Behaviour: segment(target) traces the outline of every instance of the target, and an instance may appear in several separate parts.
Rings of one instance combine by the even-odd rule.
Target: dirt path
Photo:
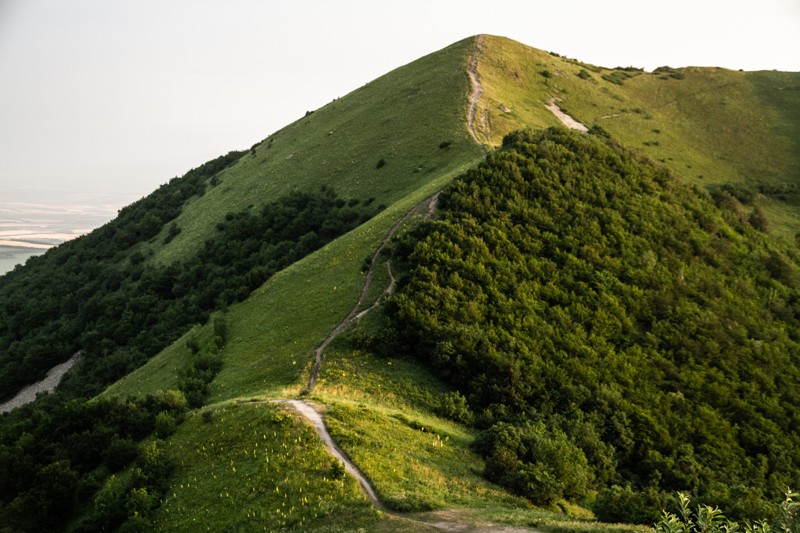
[[[53,391],[60,382],[64,374],[78,361],[81,352],[77,352],[68,360],[50,369],[43,380],[27,386],[18,392],[12,399],[0,404],[0,413],[4,413],[26,404],[34,401],[38,393],[49,392]]]
[[[483,48],[483,35],[477,35],[475,43],[475,48],[470,59],[467,71],[472,88],[469,99],[468,124],[468,129],[471,136],[483,149],[486,154],[486,149],[484,144],[478,137],[475,127],[475,123],[477,112],[477,107],[480,99],[483,94],[483,89],[477,72],[478,58]]]
[[[537,531],[529,528],[491,524],[482,525],[466,522],[464,517],[456,510],[448,510],[420,513],[410,516],[397,513],[388,510],[377,495],[374,489],[366,477],[360,470],[336,444],[328,431],[321,413],[309,402],[302,400],[278,400],[274,402],[289,405],[309,422],[315,430],[331,455],[343,464],[346,471],[358,481],[362,489],[367,496],[378,509],[402,521],[432,528],[438,530],[450,532],[473,533],[531,533]]]
[[[308,402],[301,400],[284,400],[280,402],[289,405],[309,421],[316,431],[330,453],[344,465],[346,471],[358,481],[362,489],[376,507],[386,512],[386,510],[383,504],[377,496],[372,486],[363,474],[356,466],[336,445],[326,427],[321,414],[312,406]]]
[[[305,392],[310,393],[315,387],[321,367],[324,352],[331,342],[356,320],[362,317],[379,304],[384,295],[391,294],[394,288],[395,279],[391,270],[391,260],[387,261],[387,265],[391,281],[389,286],[376,300],[371,307],[359,313],[359,309],[363,307],[371,287],[375,269],[381,252],[402,226],[410,217],[426,209],[429,215],[435,212],[435,205],[439,195],[438,192],[413,208],[392,226],[372,256],[370,266],[365,278],[358,300],[346,317],[339,322],[314,351],[314,362],[312,366],[311,373]]]

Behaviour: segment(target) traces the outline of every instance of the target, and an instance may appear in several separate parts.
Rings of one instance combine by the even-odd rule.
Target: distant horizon
[[[0,4],[0,197],[5,198],[16,183],[35,188],[105,192],[124,191],[142,197],[176,176],[229,151],[245,149],[302,116],[396,68],[467,37],[482,33],[505,36],[531,46],[604,67],[710,66],[732,69],[800,71],[800,4],[794,0],[765,0],[756,4],[742,0],[720,3],[707,0],[681,0],[659,5],[623,0],[600,3],[585,0],[480,2],[424,2],[417,0],[388,5],[357,0],[275,3],[235,0],[226,3],[178,1],[104,2],[100,0],[3,0]]]
[[[4,192],[0,200],[0,251],[6,256],[23,257],[23,249],[33,253],[37,250],[45,250],[88,233],[115,218],[120,209],[136,200],[133,194],[121,193],[38,190],[34,188],[19,188]]]

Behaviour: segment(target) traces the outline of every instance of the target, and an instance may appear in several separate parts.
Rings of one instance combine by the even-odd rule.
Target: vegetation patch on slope
[[[771,512],[769,501],[779,502],[786,487],[800,484],[798,359],[800,335],[797,250],[772,244],[722,197],[719,208],[708,194],[681,183],[669,173],[599,138],[557,130],[509,135],[503,148],[441,195],[439,221],[425,224],[405,250],[407,272],[393,304],[397,329],[383,344],[421,357],[464,392],[484,430],[475,447],[486,459],[485,475],[536,502],[545,503],[561,497],[582,498],[599,489],[594,511],[602,520],[655,521],[675,490],[686,490],[741,517],[761,518]]]
[[[175,391],[163,391],[157,395],[134,397],[123,400],[108,399],[86,402],[75,400],[66,403],[51,397],[3,416],[0,438],[0,523],[10,531],[112,531],[128,520],[134,526],[156,506],[167,488],[173,464],[164,454],[162,444],[149,437],[167,438],[183,418],[187,405],[182,395]]]
[[[641,151],[692,183],[708,188],[732,185],[758,193],[761,187],[784,189],[800,178],[800,160],[796,156],[800,139],[800,73],[764,72],[739,72],[717,68],[684,68],[660,67],[650,74],[632,67],[609,69],[597,67],[531,48],[508,39],[487,35],[476,67],[484,90],[479,112],[484,136],[497,146],[508,132],[523,128],[541,128],[557,124],[544,107],[551,98],[556,98],[564,111],[588,127],[596,126],[607,131],[624,146]],[[773,232],[792,242],[800,222],[796,199],[788,201],[770,193],[755,194],[749,209],[758,206],[765,210]]]
[[[158,531],[196,531],[199,526],[213,531],[227,530],[258,531],[296,530],[309,531],[340,531],[377,521],[377,513],[353,479],[346,476],[334,458],[327,454],[313,429],[276,403],[222,404],[190,416],[170,441],[168,451],[175,460],[176,472],[164,502],[156,514],[150,527]]]
[[[374,203],[340,199],[329,188],[313,193],[295,193],[255,209],[229,214],[217,226],[216,233],[193,258],[164,267],[145,264],[142,254],[136,252],[122,265],[99,261],[93,264],[83,255],[100,253],[97,246],[64,251],[75,259],[75,269],[65,268],[54,259],[31,271],[33,275],[13,278],[3,289],[6,304],[0,318],[5,325],[2,341],[8,354],[0,376],[7,381],[20,380],[49,360],[49,351],[81,348],[83,356],[62,387],[77,395],[94,394],[140,365],[177,338],[192,324],[205,321],[214,310],[243,299],[275,273],[364,222],[382,208]],[[31,280],[41,284],[37,299],[26,298]],[[65,284],[47,283],[47,279],[61,279]]]

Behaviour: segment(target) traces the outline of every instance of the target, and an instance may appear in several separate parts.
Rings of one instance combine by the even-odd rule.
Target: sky
[[[599,66],[635,66],[650,70],[659,66],[718,66],[732,69],[800,71],[800,0],[679,0],[652,2],[641,0],[458,1],[266,0],[0,0],[0,201],[16,198],[90,193],[129,200],[143,196],[166,181],[231,150],[248,148],[287,124],[391,70],[478,32],[499,35]]]

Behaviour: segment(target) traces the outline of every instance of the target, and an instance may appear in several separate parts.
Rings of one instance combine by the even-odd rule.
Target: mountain
[[[430,531],[434,521],[458,526],[488,521],[530,526],[583,528],[575,517],[648,522],[677,490],[691,490],[705,501],[727,504],[740,516],[768,516],[783,484],[798,487],[797,404],[797,205],[800,74],[663,67],[649,74],[633,68],[603,69],[486,34],[462,41],[398,69],[313,112],[244,151],[221,156],[168,183],[92,234],[60,246],[0,279],[1,380],[5,397],[80,350],[83,356],[56,393],[0,418],[1,517],[19,530],[190,529],[200,522],[212,529]],[[281,401],[302,395],[323,412],[330,435],[370,481],[384,509],[378,509],[323,449],[316,433]],[[588,130],[586,135],[562,132],[564,121]]]

